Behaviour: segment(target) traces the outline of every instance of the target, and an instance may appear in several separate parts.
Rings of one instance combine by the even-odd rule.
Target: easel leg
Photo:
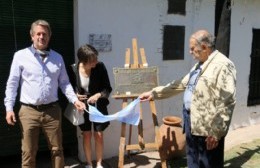
[[[120,139],[119,154],[119,159],[118,166],[119,168],[123,168],[124,162],[125,145],[126,138],[125,137],[126,124],[124,123],[122,123],[121,128],[121,135]]]
[[[144,147],[145,149],[143,134],[143,112],[141,102],[140,105],[140,121],[138,127],[138,137],[139,145],[143,151]]]
[[[132,129],[132,125],[129,125],[129,134],[128,145],[131,145]],[[127,156],[130,157],[130,150],[127,151]]]
[[[126,141],[125,134],[126,128],[126,124],[124,123],[122,123],[121,128],[121,135],[120,139],[119,152],[119,157],[118,168],[123,168],[124,162],[125,145]],[[122,108],[126,107],[128,103],[127,100],[128,99],[123,99]]]

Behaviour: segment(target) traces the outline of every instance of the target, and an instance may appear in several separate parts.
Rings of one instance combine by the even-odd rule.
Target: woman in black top
[[[96,49],[90,45],[87,44],[80,47],[77,52],[78,62],[77,64],[73,64],[72,67],[74,74],[72,78],[71,77],[71,82],[74,86],[76,92],[79,100],[86,102],[86,107],[88,103],[96,106],[98,110],[104,114],[104,115],[108,115],[107,106],[109,102],[108,98],[112,90],[109,79],[107,71],[104,63],[98,61],[98,53]],[[97,164],[97,168],[102,168],[101,161],[102,163],[103,147],[103,131],[109,126],[109,122],[104,123],[90,122],[88,113],[84,113],[85,123],[79,126],[83,133],[83,145],[86,158],[88,165],[86,165],[86,168],[92,168],[91,148],[92,128],[93,125],[94,133],[95,147]]]

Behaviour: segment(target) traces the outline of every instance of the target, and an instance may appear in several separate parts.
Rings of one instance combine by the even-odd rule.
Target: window
[[[185,8],[186,10],[186,0],[168,0],[168,14],[176,14],[185,15],[186,13]]]
[[[251,64],[250,68],[249,85],[249,92],[247,105],[250,106],[256,105],[260,104],[260,64],[260,29],[253,29],[253,37],[251,53]]]
[[[185,31],[185,27],[183,26],[177,26],[165,25],[163,31],[163,60],[183,60],[184,58],[184,43]]]

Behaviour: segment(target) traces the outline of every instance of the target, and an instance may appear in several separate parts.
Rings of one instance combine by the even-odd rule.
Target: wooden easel
[[[128,155],[131,150],[143,150],[146,148],[152,148],[158,150],[159,148],[159,144],[161,140],[159,131],[159,127],[157,118],[157,114],[155,104],[156,103],[152,100],[153,101],[149,101],[152,117],[154,126],[155,136],[155,142],[151,143],[144,143],[143,132],[143,125],[142,108],[140,103],[140,122],[138,126],[138,144],[131,144],[132,129],[132,125],[129,125],[129,136],[128,145],[126,145],[126,123],[122,123],[121,128],[121,133],[119,149],[119,157],[118,166],[119,168],[123,168],[124,162],[124,155],[125,151],[128,151]],[[138,54],[137,39],[133,38],[132,40],[133,54],[133,64],[130,64],[130,48],[126,48],[125,59],[125,68],[143,68],[148,67],[148,65],[146,59],[145,52],[144,48],[140,48],[140,53],[142,64],[139,64],[138,59]],[[113,98],[118,99],[122,99],[122,108],[125,108],[128,104],[128,99],[133,100],[139,96],[140,95],[133,95],[129,94],[131,95],[117,95],[113,96]],[[162,159],[162,156],[161,158],[161,162],[162,168],[166,168],[166,160]]]

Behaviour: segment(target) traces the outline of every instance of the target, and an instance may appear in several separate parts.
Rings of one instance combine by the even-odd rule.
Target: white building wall
[[[168,0],[74,0],[74,17],[75,47],[76,49],[81,45],[89,42],[89,34],[112,34],[112,51],[108,52],[100,52],[99,60],[103,61],[106,65],[112,86],[114,85],[113,67],[123,67],[124,63],[126,48],[132,48],[132,38],[137,38],[138,42],[138,48],[144,48],[149,66],[158,66],[159,70],[159,83],[163,85],[174,79],[179,78],[186,74],[194,63],[193,59],[189,56],[189,36],[195,31],[203,28],[208,30],[214,34],[215,14],[215,0],[187,0],[186,7],[186,15],[167,15]],[[256,0],[250,5],[246,0],[236,0],[232,5],[232,16],[230,57],[236,65],[238,73],[237,92],[237,104],[232,122],[231,128],[235,128],[252,124],[257,122],[258,113],[251,114],[260,110],[258,106],[249,108],[246,106],[248,90],[248,82],[250,66],[250,57],[252,38],[252,27],[258,28],[260,23],[257,19],[260,14],[256,8],[260,6],[260,2]],[[162,51],[163,25],[180,25],[185,26],[185,60],[162,61]],[[104,158],[106,158],[118,155],[118,151],[121,127],[120,122],[112,121],[108,129],[104,132],[105,140]],[[156,105],[158,120],[160,125],[163,116],[172,115],[181,116],[182,108],[182,93],[181,95],[168,99],[156,101]],[[145,142],[153,142],[154,136],[152,120],[147,103],[143,103],[144,115],[144,134]],[[109,113],[115,113],[121,109],[121,100],[116,100],[110,97]],[[79,142],[79,158],[84,161],[84,154],[82,150],[82,138],[78,130]],[[132,143],[136,143],[137,138],[136,127],[134,127],[132,138]]]
[[[237,0],[232,3],[232,10],[231,31],[230,54],[230,59],[235,63],[237,70],[237,102],[233,116],[232,122],[231,129],[234,129],[239,127],[251,125],[256,123],[260,123],[260,106],[247,107],[247,99],[249,91],[249,85],[250,65],[251,61],[250,57],[252,44],[252,36],[253,38],[252,29],[260,29],[260,19],[259,21],[260,13],[259,9],[260,5],[260,1],[256,0]]]

